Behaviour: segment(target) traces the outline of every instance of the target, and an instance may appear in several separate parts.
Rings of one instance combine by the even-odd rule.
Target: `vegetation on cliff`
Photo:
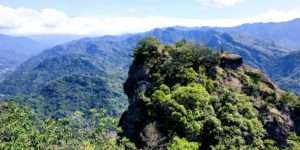
[[[253,149],[267,149],[288,148],[296,145],[297,141],[290,139],[296,139],[299,132],[297,128],[297,118],[299,103],[299,99],[291,94],[282,92],[268,77],[258,70],[243,64],[241,56],[230,54],[222,54],[200,46],[191,42],[181,41],[173,45],[162,45],[154,36],[141,40],[134,50],[134,60],[129,72],[129,76],[124,86],[125,93],[128,95],[130,104],[128,109],[123,115],[120,122],[124,135],[133,141],[138,147],[145,148],[161,148],[172,147],[172,143],[176,144],[176,138],[184,139],[194,145],[195,141],[200,149]]]

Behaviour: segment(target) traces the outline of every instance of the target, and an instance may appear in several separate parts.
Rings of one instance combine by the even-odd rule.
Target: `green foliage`
[[[289,107],[294,107],[298,105],[300,105],[300,101],[299,97],[296,96],[292,93],[289,92],[281,94],[281,99],[285,104],[286,105]]]
[[[149,37],[148,37],[139,41],[137,45],[135,47],[133,51],[133,55],[135,58],[142,57],[146,57],[153,54],[153,52],[157,51],[160,45],[161,45],[158,39],[152,36],[151,36]]]
[[[184,138],[180,138],[176,136],[173,138],[172,145],[167,148],[169,150],[198,150],[199,148],[199,144],[195,142],[190,142],[188,141]]]
[[[203,67],[199,67],[198,72],[199,70],[199,79],[198,79],[201,84],[205,87],[208,92],[212,92],[214,90],[215,86],[213,80],[208,77],[205,72],[205,69]]]
[[[90,120],[83,118],[84,113],[77,111],[71,117],[58,119],[59,120],[49,119],[41,122],[37,122],[31,118],[33,117],[28,108],[21,108],[15,104],[11,103],[1,103],[0,106],[0,149],[68,149],[105,150],[110,149],[114,150],[125,149],[125,147],[136,149],[128,140],[124,139],[120,140],[120,145],[117,144],[117,132],[119,132],[117,125],[118,120],[110,117],[105,117],[105,110],[102,109],[99,113],[95,108],[90,111],[91,115]]]
[[[172,93],[172,97],[176,102],[185,107],[185,109],[191,110],[193,111],[197,109],[201,109],[205,108],[206,104],[207,106],[210,98],[210,97],[205,88],[204,88],[200,85],[195,84],[191,84],[191,85],[184,87],[180,87]]]
[[[210,98],[210,96],[202,86],[198,84],[189,84],[191,85],[178,87],[177,89],[168,94],[160,90],[156,90],[151,97],[151,102],[155,106],[153,111],[158,113],[157,117],[167,124],[171,124],[168,128],[177,134],[185,137],[190,140],[205,143],[203,146],[211,146],[215,145],[216,148],[223,149],[230,149],[234,147],[254,147],[263,146],[263,141],[262,140],[265,134],[262,124],[258,119],[258,113],[253,107],[251,103],[247,102],[247,99],[232,92],[227,90],[223,91],[219,98]],[[161,86],[166,89],[165,85]]]
[[[155,83],[155,87],[159,87],[162,83],[169,87],[173,87],[174,85],[178,83],[182,85],[186,85],[192,82],[196,82],[199,83],[199,76],[206,76],[205,73],[211,71],[211,69],[218,65],[219,61],[219,54],[214,52],[210,49],[199,47],[191,42],[183,41],[179,42],[174,45],[169,46],[163,46],[155,37],[149,37],[141,40],[134,50],[134,60],[133,64],[138,65],[145,64],[150,70],[151,75],[150,80]],[[213,83],[207,78],[207,80],[202,80],[203,84],[207,84],[205,86],[213,87]],[[203,66],[202,70],[199,70],[199,66]]]
[[[300,139],[299,135],[298,137],[296,133],[292,132],[290,132],[289,135],[287,142],[288,144],[288,148],[292,150],[295,150],[300,149]]]
[[[201,143],[205,143],[202,148],[206,149],[210,147],[214,147],[217,149],[227,149],[247,147],[258,147],[262,142],[265,132],[261,123],[257,117],[257,112],[250,103],[245,101],[244,97],[239,97],[232,92],[225,90],[221,94],[220,98],[214,97],[211,98],[211,103],[213,107],[215,114],[206,115],[206,119],[204,120],[203,131],[201,135],[202,138]]]
[[[279,150],[278,146],[277,148],[276,146],[276,142],[273,140],[267,139],[263,141],[263,145],[257,147],[258,149],[269,150]]]
[[[150,87],[144,91],[140,92],[137,99],[145,104],[148,117],[152,120],[157,120],[163,124],[163,128],[168,129],[163,133],[169,137],[180,136],[171,140],[173,149],[179,149],[180,145],[183,149],[189,146],[189,141],[198,143],[201,149],[275,149],[276,143],[271,139],[267,139],[267,129],[264,128],[264,114],[260,112],[266,111],[264,105],[275,107],[279,100],[279,93],[262,72],[247,67],[236,70],[219,67],[220,54],[212,52],[210,49],[198,47],[194,44],[186,41],[181,41],[173,45],[164,46],[157,43],[155,39],[151,38],[150,42],[144,41],[143,45],[152,45],[152,47],[143,46],[139,46],[139,51],[148,56],[141,59],[139,55],[135,55],[135,66],[144,67],[149,70],[149,76],[146,80],[151,83]],[[239,90],[223,85],[222,77],[233,79],[236,83]],[[298,100],[286,94],[282,99],[294,103]],[[268,104],[272,101],[272,105]]]
[[[170,128],[172,128],[178,132],[178,134],[182,134],[191,139],[195,139],[199,138],[203,125],[201,119],[205,117],[205,115],[211,113],[208,105],[209,99],[209,95],[205,89],[200,85],[196,84],[192,84],[184,87],[180,87],[173,91],[169,94],[161,90],[156,90],[151,97],[151,101],[148,103],[153,103],[155,109],[153,113],[158,115],[158,118],[162,113],[164,118],[165,119],[161,119],[166,123],[170,124]],[[160,86],[165,88],[165,85]],[[164,90],[168,92],[168,90]],[[207,110],[208,111],[202,111]]]
[[[31,113],[29,109],[28,108],[24,109],[19,108],[16,104],[2,103],[0,103],[0,148],[3,149],[27,149],[30,147],[31,143],[32,133],[34,133],[34,131],[32,127],[33,122],[29,119],[29,117]]]

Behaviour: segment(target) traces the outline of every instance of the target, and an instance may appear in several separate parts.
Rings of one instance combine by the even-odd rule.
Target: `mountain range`
[[[31,57],[40,53],[47,48],[52,47],[56,45],[65,43],[82,37],[84,36],[72,35],[61,35],[63,34],[55,35],[42,35],[20,36],[13,36],[4,34],[0,34],[0,81],[4,79],[7,75],[15,69],[26,60]]]
[[[47,47],[46,45],[31,39],[24,37],[18,37],[1,34],[0,35],[0,81],[3,79],[5,74],[13,70],[24,61],[30,57],[36,54],[37,54]]]
[[[281,45],[283,45],[290,48],[295,50],[299,50],[300,48],[300,36],[299,38],[300,31],[296,29],[299,28],[300,24],[300,18],[289,21],[283,22],[277,23],[279,22],[261,23],[250,23],[232,27],[198,27],[190,28],[179,26],[177,26],[173,27],[179,30],[213,30],[221,32],[234,32],[248,36],[253,37],[257,39],[265,40],[267,39],[272,40]]]
[[[298,39],[293,36],[291,32],[287,33],[278,32],[280,38],[273,37],[271,33],[278,26],[281,28],[276,31],[297,29],[295,25],[299,20],[283,23],[251,24],[230,28],[196,28],[174,27],[156,29],[143,33],[131,34],[116,36],[88,37],[73,41],[50,48],[37,55],[30,58],[22,64],[6,78],[3,81],[0,85],[0,94],[6,95],[8,99],[26,105],[30,104],[38,113],[41,109],[44,116],[50,116],[56,118],[67,115],[76,110],[80,105],[84,104],[83,112],[93,108],[107,108],[111,110],[110,115],[117,116],[126,108],[127,104],[126,97],[123,92],[122,85],[125,81],[130,64],[132,60],[132,51],[139,40],[149,36],[155,36],[165,44],[172,44],[181,40],[186,40],[194,42],[201,46],[212,48],[218,51],[225,50],[225,53],[233,53],[238,54],[243,57],[245,63],[266,72],[282,89],[287,89],[300,95],[299,79],[300,77],[300,71],[299,58],[300,52],[295,49],[298,46],[284,43],[282,39],[285,38],[297,44]],[[66,94],[63,92],[59,92],[52,96],[50,91],[58,91],[56,88],[60,89],[59,91],[67,91],[66,89],[76,89],[80,80],[80,87],[89,87],[87,91],[75,90]],[[99,81],[102,90],[109,91],[107,95],[104,93],[96,94],[95,91],[98,87],[92,84],[90,84],[95,81]],[[264,37],[257,34],[263,31],[271,34],[264,34]],[[41,100],[43,101],[42,106],[37,107]],[[88,101],[91,97],[98,100],[92,101]],[[71,107],[65,107],[68,103],[72,103]],[[270,29],[265,27],[270,25]],[[86,97],[81,95],[91,95]],[[22,101],[18,100],[21,96]]]

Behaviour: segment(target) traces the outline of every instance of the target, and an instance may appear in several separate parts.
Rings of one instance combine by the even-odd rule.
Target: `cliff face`
[[[124,90],[128,98],[129,105],[128,109],[122,116],[120,120],[120,124],[123,130],[123,134],[136,144],[136,146],[141,147],[145,147],[145,145],[149,145],[151,141],[151,136],[157,136],[156,140],[164,138],[159,134],[161,133],[158,128],[157,122],[156,122],[150,118],[147,118],[146,106],[142,101],[138,100],[141,92],[145,91],[151,87],[151,82],[148,81],[149,75],[149,69],[142,64],[137,64],[135,60],[131,66],[128,74],[128,78],[124,85]],[[149,126],[154,126],[150,130],[154,131],[148,131]]]
[[[192,44],[184,41],[171,46],[164,46],[154,39],[148,38],[141,42],[137,46],[135,50],[135,58],[131,66],[128,74],[128,78],[124,85],[124,90],[128,97],[129,105],[128,110],[121,116],[120,125],[123,131],[123,136],[127,137],[136,144],[137,147],[152,149],[164,148],[172,144],[172,140],[175,135],[193,142],[199,142],[199,149],[241,147],[265,147],[270,146],[271,141],[275,141],[275,145],[279,147],[285,147],[287,144],[288,132],[294,131],[298,133],[297,122],[297,112],[291,109],[290,102],[286,102],[287,95],[283,92],[264,74],[258,70],[244,64],[241,56],[232,54],[222,54],[214,53],[210,50],[193,46]]]

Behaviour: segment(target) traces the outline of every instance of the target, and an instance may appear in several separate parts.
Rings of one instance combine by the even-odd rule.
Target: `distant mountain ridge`
[[[39,42],[47,45],[52,47],[53,46],[54,46],[66,43],[67,42],[79,39],[85,37],[84,35],[80,35],[66,34],[43,34],[39,35],[32,35],[26,36],[29,38]]]
[[[19,37],[2,34],[0,34],[0,82],[5,77],[7,73],[12,71],[25,60],[34,55],[37,54],[47,47],[47,45],[41,43],[31,39],[24,37]]]
[[[238,26],[230,27],[199,27],[189,28],[181,26],[175,26],[176,29],[185,31],[188,30],[213,30],[221,32],[234,32],[252,37],[258,39],[265,40],[267,39],[275,41],[275,42],[295,50],[300,50],[300,33],[299,29],[300,25],[300,18],[298,18],[293,20],[284,22],[268,23],[261,23],[243,24]]]
[[[2,34],[0,34],[0,50],[11,50],[17,52],[21,54],[28,54],[37,53],[46,48],[47,46],[47,45],[31,39],[26,37],[21,37],[13,36]]]
[[[85,38],[67,43],[44,51],[43,53],[33,57],[21,65],[4,83],[10,85],[9,81],[15,78],[23,80],[15,82],[21,84],[21,83],[30,80],[23,77],[26,77],[25,72],[31,75],[36,71],[40,70],[39,66],[48,60],[54,58],[53,62],[57,58],[62,58],[62,56],[67,56],[71,58],[75,56],[81,59],[83,58],[96,65],[99,69],[108,74],[118,74],[117,70],[125,74],[131,61],[131,50],[138,40],[148,36],[155,36],[164,43],[173,43],[184,39],[200,43],[200,42],[204,42],[206,46],[216,49],[219,49],[219,42],[222,42],[225,50],[230,50],[230,52],[240,54],[245,59],[246,63],[263,70],[268,70],[266,64],[271,62],[273,63],[278,57],[289,54],[287,48],[275,44],[275,43],[246,38],[242,36],[225,33],[220,33],[212,30],[206,31],[194,30],[184,31],[180,31],[173,28],[168,28],[164,29],[157,29],[152,31],[134,35],[127,37],[121,37],[120,39],[111,37],[111,40],[106,37],[92,38]],[[50,75],[55,70],[51,70]],[[27,85],[31,86],[34,84],[29,84]],[[262,65],[263,62],[267,63]],[[13,89],[18,89],[18,87]]]

